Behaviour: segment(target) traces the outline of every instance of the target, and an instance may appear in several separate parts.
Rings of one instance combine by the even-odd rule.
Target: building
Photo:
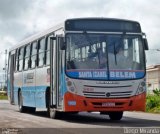
[[[159,90],[160,88],[160,64],[156,65],[148,66],[146,71],[147,75],[146,73],[146,79],[147,91],[150,92],[154,89],[158,88]]]

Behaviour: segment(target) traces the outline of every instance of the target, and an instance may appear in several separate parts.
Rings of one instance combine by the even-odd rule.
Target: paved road
[[[89,134],[109,132],[110,134],[113,133],[133,133],[140,132],[138,133],[144,132],[146,131],[141,129],[151,129],[157,132],[160,134],[160,114],[153,114],[137,112],[125,112],[124,115],[123,119],[120,121],[111,121],[107,115],[101,115],[98,113],[81,113],[74,115],[67,115],[62,117],[62,119],[58,120],[51,119],[46,116],[46,112],[42,111],[38,111],[34,114],[20,113],[19,114],[17,106],[11,105],[6,101],[0,101],[0,128],[2,128],[1,132],[7,131],[7,129],[12,128],[19,128],[18,130],[14,130],[14,129],[8,131],[16,131],[26,133],[43,133],[47,131],[47,133],[46,134],[54,131],[54,132],[59,134],[63,133],[72,134],[76,133],[77,134],[86,133],[90,133]],[[129,129],[133,127],[137,127],[133,129]]]

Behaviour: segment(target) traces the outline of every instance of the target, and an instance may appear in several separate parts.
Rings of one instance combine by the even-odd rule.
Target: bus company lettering
[[[83,72],[79,72],[79,78],[107,78],[107,72],[105,71],[95,71],[93,72],[87,71]],[[135,72],[127,72],[115,71],[111,71],[110,73],[110,77],[113,78],[136,78],[136,76]]]
[[[92,72],[79,72],[79,78],[92,78]]]
[[[25,85],[27,83],[33,83],[34,77],[34,73],[28,73],[24,74],[24,81]]]
[[[93,72],[93,77],[96,78],[102,77],[103,78],[107,78],[107,72],[105,71],[101,71],[103,72]]]
[[[88,72],[79,72],[79,78],[107,78],[107,72],[105,71],[100,71],[92,72],[86,71]]]
[[[110,77],[115,78],[136,78],[136,76],[135,72],[119,72],[115,71],[117,72],[110,72]]]

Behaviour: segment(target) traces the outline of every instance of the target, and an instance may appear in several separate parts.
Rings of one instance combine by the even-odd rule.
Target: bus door
[[[8,72],[9,76],[8,77],[8,85],[9,83],[8,88],[8,92],[10,90],[9,94],[10,92],[9,97],[10,95],[10,103],[13,104],[14,104],[14,73],[15,59],[15,52],[11,52],[11,54],[9,56],[9,68]]]
[[[55,36],[57,37],[51,37],[51,46],[50,50],[51,54],[50,56],[51,56],[50,60],[51,58],[50,73],[51,71],[50,77],[51,75],[51,81],[50,85],[51,89],[51,103],[50,103],[53,108],[58,109],[62,109],[62,98],[61,94],[62,92],[60,86],[60,79],[61,75],[60,77],[61,71],[60,73],[61,69],[61,54],[59,42],[60,42],[60,36]]]

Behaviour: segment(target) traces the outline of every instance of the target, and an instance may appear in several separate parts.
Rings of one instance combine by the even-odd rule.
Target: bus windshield
[[[140,35],[127,35],[121,34],[113,35],[105,34],[79,33],[75,34],[69,32],[66,36],[67,45],[66,56],[66,72],[69,77],[77,78],[90,79],[101,79],[108,80],[131,79],[136,79],[144,77],[145,71],[144,56],[144,52],[142,43],[142,39]]]

